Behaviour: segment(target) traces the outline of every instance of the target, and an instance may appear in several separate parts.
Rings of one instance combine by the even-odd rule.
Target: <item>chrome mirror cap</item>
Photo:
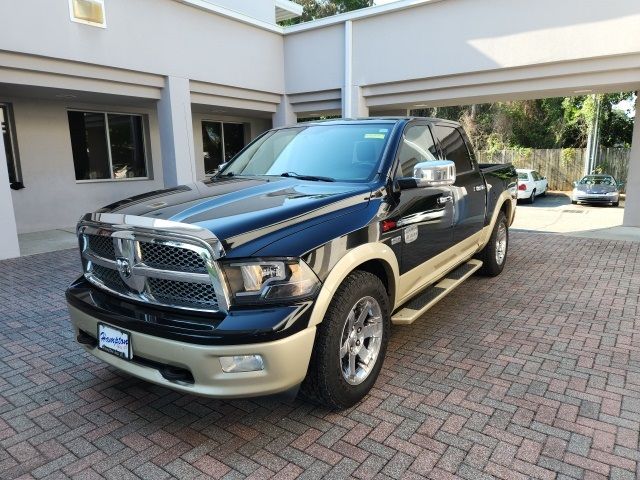
[[[438,161],[421,162],[415,165],[413,177],[418,187],[448,186],[455,184],[456,174],[455,162],[447,160],[440,160]]]

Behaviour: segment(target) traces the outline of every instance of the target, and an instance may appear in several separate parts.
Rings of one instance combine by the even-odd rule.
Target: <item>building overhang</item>
[[[292,19],[301,16],[303,12],[303,6],[292,1],[288,0],[275,0],[276,22]]]

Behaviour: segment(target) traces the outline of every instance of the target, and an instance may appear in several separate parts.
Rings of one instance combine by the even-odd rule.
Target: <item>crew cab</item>
[[[332,408],[344,408],[356,404],[372,388],[383,363],[392,324],[405,325],[415,321],[474,272],[495,276],[504,269],[508,250],[508,229],[514,218],[517,194],[517,174],[512,164],[478,165],[463,129],[457,123],[431,118],[372,118],[312,122],[270,130],[253,141],[218,172],[204,181],[129,198],[83,216],[77,229],[84,273],[65,292],[77,341],[96,357],[129,374],[179,391],[219,398],[236,398],[297,391]]]

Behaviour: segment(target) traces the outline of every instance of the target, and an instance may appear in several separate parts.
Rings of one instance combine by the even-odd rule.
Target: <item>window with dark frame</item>
[[[141,115],[100,112],[69,111],[68,115],[76,181],[144,179],[148,177],[144,135],[143,119]]]
[[[3,136],[5,153],[6,157],[10,188],[17,190],[24,188],[22,180],[21,172],[14,128],[11,105],[7,104],[0,104],[0,129]]]
[[[443,125],[436,125],[434,128],[434,134],[438,139],[443,152],[444,158],[454,162],[456,166],[456,173],[460,174],[471,171],[473,168],[472,158],[470,152],[462,135],[459,130],[451,126]]]
[[[239,123],[208,121],[202,121],[202,127],[203,147],[205,174],[214,174],[221,164],[227,162],[245,147],[245,131],[244,124]]]

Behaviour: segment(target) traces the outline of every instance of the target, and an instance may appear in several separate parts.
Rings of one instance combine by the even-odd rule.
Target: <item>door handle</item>
[[[449,202],[453,202],[453,197],[450,195],[446,195],[448,196],[444,196],[438,197],[437,201],[438,205],[444,205]]]
[[[476,185],[478,186],[474,186],[474,191],[480,191],[485,190],[485,185]]]

